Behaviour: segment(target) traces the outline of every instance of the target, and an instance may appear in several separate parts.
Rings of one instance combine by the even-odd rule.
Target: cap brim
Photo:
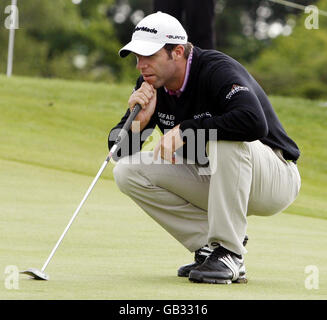
[[[155,53],[161,49],[165,44],[161,43],[152,42],[139,40],[132,40],[132,41],[122,48],[119,52],[120,57],[125,57],[131,52],[144,56],[149,56]]]

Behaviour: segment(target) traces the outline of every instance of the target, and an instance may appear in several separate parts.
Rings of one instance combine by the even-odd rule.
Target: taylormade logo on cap
[[[159,50],[166,44],[186,44],[188,39],[187,34],[180,22],[171,15],[160,12],[148,15],[138,23],[134,30],[131,41],[118,52],[121,57],[126,57],[131,52],[141,55],[146,56],[152,55]]]
[[[141,31],[139,30],[147,32],[154,33],[155,33],[156,35],[157,31],[156,29],[150,29],[146,27],[141,27],[137,26],[134,31],[134,32],[137,31]]]

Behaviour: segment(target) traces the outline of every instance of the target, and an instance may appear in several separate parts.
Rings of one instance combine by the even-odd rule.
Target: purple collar
[[[186,68],[186,72],[184,80],[182,87],[178,90],[174,91],[172,90],[168,90],[165,86],[164,88],[166,92],[170,95],[176,95],[177,97],[181,97],[180,96],[185,89],[185,88],[187,84],[190,72],[190,69],[192,61],[193,53],[193,49],[192,49],[189,55],[187,62]]]

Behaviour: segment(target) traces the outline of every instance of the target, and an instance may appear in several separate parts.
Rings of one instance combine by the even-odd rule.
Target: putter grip
[[[140,105],[138,104],[136,104],[133,109],[125,123],[122,129],[122,130],[129,131],[132,122],[140,111],[142,109]]]
[[[120,144],[125,137],[126,137],[129,130],[133,121],[142,108],[139,104],[136,104],[130,114],[126,121],[117,138],[115,142],[115,146],[116,145]]]

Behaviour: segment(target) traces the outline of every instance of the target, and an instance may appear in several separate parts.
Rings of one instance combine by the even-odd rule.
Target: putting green
[[[228,286],[190,283],[187,278],[177,278],[176,273],[177,268],[193,259],[192,254],[188,252],[130,200],[120,192],[112,180],[100,179],[63,242],[46,270],[51,279],[47,282],[31,280],[26,276],[20,274],[17,289],[10,287],[9,274],[4,274],[8,265],[17,266],[19,270],[31,267],[41,268],[57,240],[64,229],[95,175],[89,176],[12,161],[0,160],[0,216],[1,222],[0,265],[2,285],[0,285],[0,299],[266,299],[327,299],[327,257],[326,253],[327,241],[327,220],[287,214],[283,213],[269,218],[249,217],[248,235],[250,239],[247,247],[249,252],[245,257],[249,281],[248,285],[236,284]],[[309,290],[305,285],[314,274],[305,272],[307,266],[315,266],[319,274],[317,281],[319,288]]]
[[[221,286],[191,283],[186,279],[176,277],[178,266],[192,261],[193,256],[144,213],[128,198],[120,193],[112,179],[112,164],[108,166],[46,270],[51,278],[49,282],[38,282],[20,274],[16,283],[13,265],[20,270],[32,267],[41,268],[107,155],[106,139],[108,131],[118,122],[125,110],[127,98],[132,90],[133,85],[94,83],[19,77],[8,78],[0,75],[0,278],[0,299],[327,299],[327,259],[326,250],[327,212],[326,208],[327,164],[327,133],[326,129],[327,109],[321,106],[321,102],[295,98],[271,97],[272,102],[288,133],[299,144],[302,154],[298,165],[301,173],[302,187],[300,195],[293,205],[284,213],[268,218],[250,217],[248,229],[250,240],[247,247],[246,263],[249,281],[247,285]],[[319,271],[318,289],[306,289],[313,274],[307,266],[315,266],[314,270]]]

